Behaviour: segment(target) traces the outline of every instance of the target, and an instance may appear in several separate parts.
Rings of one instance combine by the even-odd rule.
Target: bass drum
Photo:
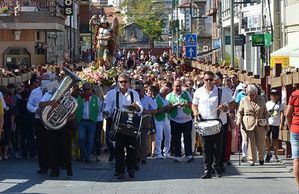
[[[118,135],[128,136],[137,140],[138,136],[140,135],[140,131],[142,124],[142,117],[139,116],[135,114],[131,111],[122,111],[118,110],[120,111],[116,111],[113,118],[112,133],[110,137],[111,137],[111,141],[116,141]]]

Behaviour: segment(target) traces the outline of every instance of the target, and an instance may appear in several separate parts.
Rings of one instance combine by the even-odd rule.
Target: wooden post
[[[276,63],[274,69],[273,68],[273,73],[274,77],[279,77],[281,75],[282,69],[282,65],[280,63]],[[278,140],[278,153],[284,153],[284,149],[282,147],[282,141],[280,140]],[[281,87],[277,87],[279,88],[274,88],[278,90],[279,96],[281,100]],[[271,88],[270,89],[271,91]],[[270,98],[270,95],[269,96]]]
[[[270,75],[270,70],[271,72],[270,66],[265,66],[265,76],[262,80],[262,87],[265,87],[265,89],[263,88],[265,91],[266,95],[269,100],[270,96],[271,85],[268,84],[269,77]]]

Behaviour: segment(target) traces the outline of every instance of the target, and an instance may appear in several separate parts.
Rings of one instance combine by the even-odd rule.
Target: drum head
[[[202,121],[198,123],[198,127],[204,128],[209,127],[216,126],[220,124],[221,123],[217,120],[210,120],[206,121]]]

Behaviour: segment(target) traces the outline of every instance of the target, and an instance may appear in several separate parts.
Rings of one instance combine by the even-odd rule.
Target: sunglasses
[[[215,80],[212,78],[207,78],[209,79],[204,79],[206,82],[211,81],[211,82]]]
[[[82,90],[86,91],[90,90],[90,88],[85,88]]]
[[[122,80],[124,81],[119,81],[119,83],[128,83],[128,81]]]

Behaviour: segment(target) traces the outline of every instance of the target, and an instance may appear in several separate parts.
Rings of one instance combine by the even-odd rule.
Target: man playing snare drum
[[[103,114],[107,117],[113,114],[110,110],[117,110],[117,109],[121,110],[125,107],[133,111],[139,115],[143,110],[143,109],[138,93],[134,90],[129,88],[129,76],[126,74],[122,74],[118,76],[118,83],[119,87],[111,90],[107,93],[105,101],[106,106],[105,106]],[[135,144],[136,140],[131,137],[124,135],[117,135],[115,146],[116,158],[116,172],[118,176],[118,179],[123,179],[125,172],[125,163],[127,166],[127,171],[132,179],[135,177],[135,172],[134,167],[136,156]],[[124,148],[126,148],[127,154],[125,159],[125,153]]]
[[[204,72],[204,86],[200,87],[195,91],[192,104],[192,108],[195,122],[203,123],[205,121],[199,121],[199,116],[203,120],[215,120],[219,119],[219,122],[225,122],[226,115],[228,110],[229,110],[228,105],[228,100],[226,95],[222,95],[222,91],[215,86],[214,85],[214,75],[211,71]],[[203,149],[204,167],[204,175],[201,177],[204,179],[211,178],[211,174],[213,161],[213,157],[215,160],[215,172],[217,177],[221,177],[221,172],[220,168],[221,164],[222,140],[222,132],[218,131],[218,133],[212,135],[206,136],[202,136]]]

